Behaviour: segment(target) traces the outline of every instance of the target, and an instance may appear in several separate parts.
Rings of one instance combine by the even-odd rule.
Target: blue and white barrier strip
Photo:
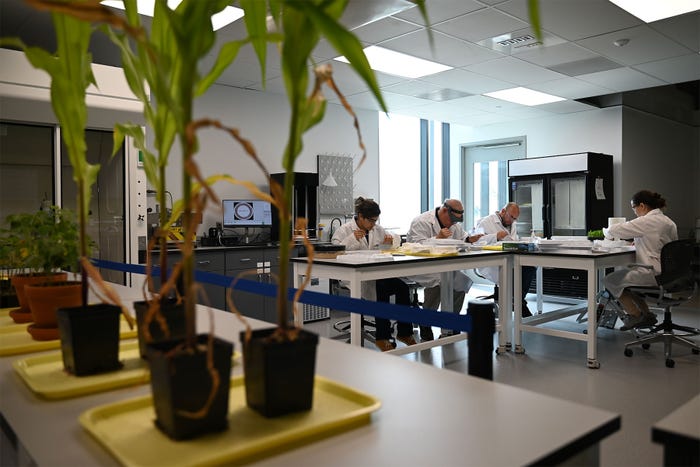
[[[428,326],[434,326],[457,331],[472,332],[472,316],[447,313],[401,305],[371,301],[311,291],[303,291],[299,302],[328,308],[377,317]],[[257,282],[245,279],[239,279],[234,283],[234,278],[215,273],[200,271],[195,271],[195,280],[201,283],[205,283],[270,297],[277,297],[277,285]],[[92,259],[92,263],[97,267],[131,273],[146,274],[146,266],[115,262],[104,260]],[[287,296],[290,301],[293,299],[296,289],[289,287]],[[152,267],[151,272],[152,276],[158,276],[160,267]]]

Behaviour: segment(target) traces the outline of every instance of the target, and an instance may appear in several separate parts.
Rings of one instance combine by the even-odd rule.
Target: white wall
[[[622,204],[621,216],[630,218],[632,214],[629,204],[630,197],[639,190],[646,189],[660,193],[667,201],[665,213],[675,221],[681,238],[688,237],[695,226],[695,219],[700,218],[700,129],[648,113],[625,107],[623,114],[623,126],[622,130],[623,148],[622,162],[624,169],[621,176]]]
[[[215,85],[195,103],[195,117],[218,119],[224,125],[237,128],[243,137],[252,142],[259,157],[270,173],[282,172],[282,159],[288,130],[289,108],[285,96]],[[361,155],[361,150],[351,116],[339,105],[328,104],[326,118],[305,136],[303,150],[294,168],[298,172],[317,172],[317,154],[344,155]],[[195,158],[204,177],[218,173],[226,173],[239,179],[250,180],[266,192],[268,188],[264,175],[233,138],[223,131],[210,129],[199,132],[200,151]],[[367,159],[354,175],[355,195],[378,198],[378,114],[373,111],[357,110],[363,142],[367,149]],[[182,196],[182,190],[180,150],[177,146],[172,153],[167,172],[168,188],[176,200]],[[222,198],[251,197],[246,188],[221,182],[215,185],[215,191]],[[198,231],[200,235],[210,227],[221,221],[221,209],[210,205],[205,212],[203,220]]]

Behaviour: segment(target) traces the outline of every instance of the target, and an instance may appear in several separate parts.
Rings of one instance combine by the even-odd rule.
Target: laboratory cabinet
[[[207,247],[195,249],[195,270],[214,273],[230,278],[229,284],[237,278],[264,283],[275,284],[279,269],[279,253],[277,247]],[[275,298],[238,290],[233,290],[231,294],[234,304],[243,315],[273,323],[276,322],[276,305]],[[198,296],[197,303],[211,306],[218,309],[232,311],[227,301],[227,288],[222,286],[202,283],[202,293]],[[168,252],[168,267],[171,268],[181,260],[181,253],[177,251]],[[153,265],[159,265],[159,254],[153,251],[151,259]],[[160,282],[158,278],[154,276],[154,283],[157,289]],[[289,286],[292,286],[291,266],[289,276]],[[296,251],[291,251],[292,256],[296,255]]]

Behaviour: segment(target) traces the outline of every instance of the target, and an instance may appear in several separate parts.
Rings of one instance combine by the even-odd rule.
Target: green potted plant
[[[4,252],[2,256],[6,267],[11,267],[14,271],[10,279],[17,293],[20,308],[11,311],[10,315],[15,322],[22,323],[34,321],[32,314],[32,305],[28,296],[29,286],[47,283],[66,284],[67,276],[65,270],[76,269],[78,262],[78,232],[73,212],[54,206],[49,209],[28,213],[21,213],[8,215],[5,222],[7,226],[0,234]],[[40,324],[48,324],[40,319]],[[55,331],[53,339],[58,337]]]
[[[61,137],[66,147],[73,170],[73,178],[77,186],[81,281],[81,295],[80,306],[58,309],[58,317],[64,366],[71,374],[82,375],[111,370],[121,367],[118,357],[119,345],[119,315],[122,311],[129,324],[134,325],[131,316],[120,306],[103,303],[88,305],[88,275],[113,300],[118,302],[118,298],[103,281],[89,260],[89,240],[86,232],[90,199],[90,190],[96,180],[99,166],[87,162],[85,133],[87,118],[86,90],[89,85],[96,84],[91,67],[91,55],[88,50],[92,29],[90,23],[61,13],[62,9],[71,6],[71,2],[55,2],[40,0],[28,0],[29,4],[37,8],[53,10],[52,19],[56,31],[57,49],[54,55],[41,48],[27,46],[17,39],[3,39],[3,43],[21,48],[32,65],[47,72],[51,79],[50,89],[52,107],[62,130]],[[80,3],[88,9],[98,2]]]

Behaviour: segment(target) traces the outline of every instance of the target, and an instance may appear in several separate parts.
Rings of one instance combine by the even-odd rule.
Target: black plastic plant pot
[[[228,418],[230,379],[233,344],[217,338],[213,338],[213,367],[218,375],[218,383],[215,387],[213,378],[207,365],[207,344],[209,335],[197,335],[197,346],[193,349],[185,348],[183,340],[173,340],[147,344],[147,357],[150,366],[152,395],[156,416],[155,424],[164,433],[173,440],[191,439],[207,433],[222,431],[228,427]],[[215,388],[211,404],[206,408],[214,386]]]
[[[177,303],[177,299],[168,299],[160,301],[160,311],[161,315],[165,320],[169,334],[168,336],[164,333],[159,323],[154,319],[149,323],[148,327],[151,339],[148,343],[152,342],[155,343],[168,340],[182,340],[185,336],[185,310],[184,303]],[[145,317],[149,308],[149,303],[145,301],[139,301],[134,303],[134,307],[136,318],[140,356],[147,359],[146,350],[145,324],[144,326]]]
[[[304,330],[299,331],[298,338],[293,341],[280,342],[269,338],[276,328],[253,331],[250,342],[245,343],[245,332],[241,332],[240,339],[243,349],[244,371],[247,406],[266,417],[276,417],[295,412],[307,411],[312,408],[315,373],[316,352],[318,343],[318,335]]]
[[[121,309],[117,306],[106,304],[97,304],[84,307],[59,308],[57,314],[63,361],[66,371],[77,376],[83,376],[112,371],[119,369],[123,366],[119,360],[120,320]]]

